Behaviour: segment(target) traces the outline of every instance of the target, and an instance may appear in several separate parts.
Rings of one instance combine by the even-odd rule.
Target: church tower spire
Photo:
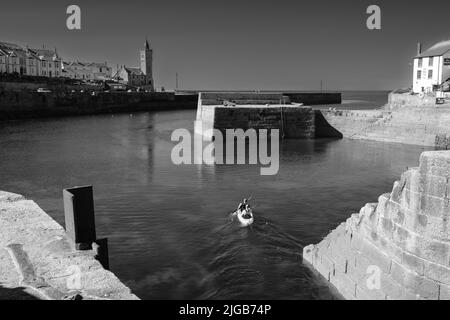
[[[142,72],[145,76],[145,87],[146,87],[152,91],[154,91],[154,87],[152,71],[152,59],[153,51],[150,47],[150,45],[146,36],[145,40],[144,49],[140,51],[140,60],[141,70]]]

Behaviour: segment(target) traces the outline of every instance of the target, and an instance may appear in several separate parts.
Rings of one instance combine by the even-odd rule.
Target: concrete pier
[[[82,251],[74,251],[64,229],[41,209],[35,202],[26,199],[21,195],[0,191],[0,299],[46,299],[51,300],[74,299],[97,300],[134,300],[138,299],[114,274],[104,269],[100,263],[95,258],[96,252],[92,250]]]
[[[450,300],[450,151],[424,152],[420,158],[420,166],[406,171],[394,185],[392,192],[381,195],[376,203],[368,203],[359,212],[352,215],[328,235],[318,244],[305,247],[303,253],[303,259],[306,264],[311,266],[347,299],[363,300],[368,299],[407,299]]]

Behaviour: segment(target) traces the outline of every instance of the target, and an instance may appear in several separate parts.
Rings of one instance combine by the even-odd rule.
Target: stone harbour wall
[[[342,138],[342,134],[329,125],[327,121],[320,111],[311,108],[300,104],[291,104],[288,97],[277,93],[217,93],[210,92],[199,94],[198,100],[195,133],[203,135],[206,140],[212,139],[212,129],[217,129],[224,133],[226,129],[240,129],[244,130],[253,129],[257,130],[262,129],[278,129],[281,138],[292,139],[337,138]]]
[[[335,104],[342,104],[342,94],[338,92],[295,92],[277,93],[261,92],[257,93],[243,92],[202,92],[199,97],[201,101],[202,105],[215,105],[222,104],[223,101],[229,101],[238,104],[279,104],[291,102],[310,106],[312,105]]]
[[[388,97],[388,104],[384,108],[388,110],[393,110],[400,107],[409,106],[424,107],[422,106],[430,107],[434,107],[436,104],[436,98],[434,95],[430,95],[426,94],[422,96],[417,94],[413,95],[409,93],[395,93],[391,92]]]
[[[256,130],[263,129],[280,129],[280,136],[284,136],[287,138],[314,138],[315,127],[314,124],[314,112],[311,108],[299,107],[286,107],[280,106],[266,107],[262,106],[257,108],[233,107],[229,108],[225,107],[215,107],[214,128],[223,131],[230,128],[239,128],[245,130],[251,128]]]
[[[197,95],[179,95],[168,92],[145,93],[127,92],[104,92],[93,95],[88,92],[77,92],[73,93],[61,92],[42,93],[34,92],[21,92],[5,91],[0,93],[0,120],[10,120],[32,118],[85,115],[109,113],[159,111],[163,110],[184,109],[195,109],[197,105]]]
[[[450,151],[423,152],[420,158],[420,166],[409,170],[402,174],[401,179],[395,182],[391,193],[381,195],[376,203],[367,204],[334,230],[319,243],[305,247],[303,253],[303,261],[314,268],[338,290],[345,299],[407,299],[450,300]]]
[[[342,104],[342,94],[337,92],[306,92],[304,93],[283,93],[283,95],[289,97],[290,101],[294,103],[300,103],[311,106],[313,105],[336,104]]]
[[[324,116],[330,124],[332,126],[346,137],[352,139],[371,140],[383,142],[391,142],[416,145],[431,146],[445,150],[450,149],[450,108],[447,104],[443,106],[405,106],[391,111],[381,110],[351,110],[323,111]]]
[[[245,130],[252,129],[278,129],[280,138],[291,139],[337,138],[342,138],[342,134],[329,125],[327,121],[320,112],[309,107],[294,105],[260,105],[216,106],[209,105],[205,106],[200,106],[197,112],[197,120],[202,122],[202,126],[201,130],[196,127],[196,133],[201,133],[207,140],[211,138],[212,128],[220,130],[224,134],[227,129],[241,129]]]
[[[344,135],[344,137],[351,137],[356,135],[366,130],[375,124],[384,117],[384,113],[379,110],[335,110],[337,111],[320,110],[320,111],[330,124]]]

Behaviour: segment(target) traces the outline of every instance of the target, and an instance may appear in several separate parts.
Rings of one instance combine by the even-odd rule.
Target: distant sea
[[[344,91],[342,94],[342,105],[338,108],[345,109],[378,109],[384,106],[388,101],[388,95],[390,91]]]

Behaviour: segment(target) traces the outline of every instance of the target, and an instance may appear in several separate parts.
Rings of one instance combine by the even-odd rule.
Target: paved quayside
[[[0,299],[47,299],[51,300],[70,299],[104,300],[119,299],[134,300],[138,299],[114,274],[106,270],[102,266],[94,257],[94,251],[73,251],[70,246],[64,229],[41,209],[34,201],[27,200],[21,195],[0,191]]]

